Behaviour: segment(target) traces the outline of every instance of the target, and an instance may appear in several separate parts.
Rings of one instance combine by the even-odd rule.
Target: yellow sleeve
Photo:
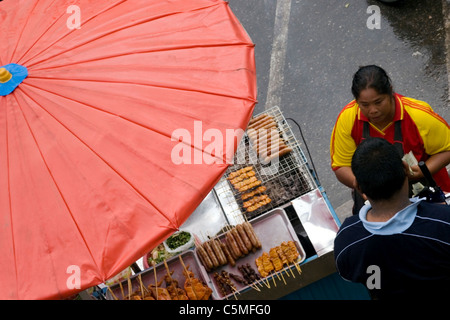
[[[423,140],[424,144],[425,152],[430,155],[436,154],[445,151],[450,151],[450,128],[448,124],[441,116],[434,112],[432,108],[425,102],[411,98],[403,97],[403,102],[405,106],[405,109],[415,123]]]
[[[356,149],[356,144],[351,135],[352,130],[356,116],[357,110],[357,104],[353,101],[342,110],[337,119],[331,135],[330,144],[331,166],[334,171],[340,167],[350,167],[353,154]]]

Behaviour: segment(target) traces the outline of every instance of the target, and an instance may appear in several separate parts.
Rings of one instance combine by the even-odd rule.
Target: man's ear
[[[365,201],[368,200],[367,195],[366,197],[365,193],[362,192],[360,187],[357,181],[356,180],[355,178],[353,185],[355,190],[360,193],[363,198]]]

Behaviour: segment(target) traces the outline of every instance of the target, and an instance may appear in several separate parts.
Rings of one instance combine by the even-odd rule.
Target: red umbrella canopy
[[[62,298],[107,280],[138,259],[173,233],[192,213],[224,173],[236,149],[238,140],[252,113],[256,100],[256,79],[254,59],[254,45],[226,3],[221,0],[98,0],[5,0],[0,3],[0,33],[2,48],[0,52],[0,252],[0,299],[53,299]],[[234,144],[225,142],[231,131],[238,136]]]

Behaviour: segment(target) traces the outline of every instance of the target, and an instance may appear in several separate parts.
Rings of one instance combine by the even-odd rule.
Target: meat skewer
[[[253,246],[251,242],[246,233],[242,224],[238,224],[237,226],[236,224],[236,229],[240,236],[244,244],[248,251],[249,252],[253,250]],[[255,250],[256,252],[256,247]]]
[[[213,240],[210,240],[210,245],[212,248],[218,260],[220,265],[225,265],[227,264],[227,260],[220,244],[219,240],[215,239],[211,239]]]
[[[179,259],[183,267],[183,273],[186,279],[184,286],[187,296],[192,300],[208,300],[211,295],[212,291],[208,286],[198,279],[194,277],[194,275],[186,266],[180,254]]]
[[[245,167],[236,171],[230,173],[227,179],[231,180],[232,179],[244,173],[253,169],[253,167],[252,166],[248,166],[246,167]]]
[[[248,125],[250,126],[255,123],[262,120],[263,119],[268,117],[268,115],[266,114],[262,114],[256,117],[251,118]]]
[[[244,229],[247,234],[249,238],[252,243],[252,245],[258,249],[262,247],[261,243],[258,238],[254,230],[252,224],[247,221],[243,223],[243,225]]]
[[[208,241],[205,241],[202,246],[203,246],[208,255],[212,262],[214,268],[216,268],[220,266],[220,264],[215,254]]]
[[[265,186],[261,186],[256,189],[252,191],[245,193],[241,195],[241,199],[244,200],[248,199],[256,195],[263,193],[267,188]]]
[[[199,255],[200,260],[208,273],[210,271],[213,269],[213,264],[210,258],[205,250],[201,244],[197,244],[196,242],[196,246],[198,257]]]
[[[242,255],[247,255],[249,252],[243,241],[235,227],[228,231],[231,233],[239,247],[240,251],[244,254]]]
[[[225,255],[229,264],[233,267],[236,265],[235,260],[232,255],[226,244],[222,242],[220,242],[220,244]]]
[[[235,260],[236,260],[242,256],[243,255],[234,237],[230,231],[229,230],[226,234],[226,240],[229,245],[230,249],[233,253]]]
[[[178,287],[178,281],[172,278],[171,273],[172,275],[173,271],[171,272],[167,264],[166,260],[164,260],[164,264],[166,269],[166,276],[165,278],[167,286],[167,290],[171,296],[172,300],[188,300],[188,298],[185,291],[182,289]]]
[[[282,246],[278,246],[276,247],[275,248],[277,253],[284,267],[284,265],[287,265],[289,268],[290,272],[293,277],[294,279],[295,277],[295,276],[292,270],[289,266],[289,263],[286,256],[283,251],[281,247]],[[289,276],[288,272],[287,275]]]

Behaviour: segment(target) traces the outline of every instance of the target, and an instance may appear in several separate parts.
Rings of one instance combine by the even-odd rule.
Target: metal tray
[[[183,288],[186,279],[183,274],[184,269],[179,259],[180,255],[188,269],[194,273],[195,277],[201,280],[210,287],[209,279],[204,268],[200,266],[200,263],[196,255],[193,250],[188,250],[167,260],[166,261],[170,271],[173,271],[172,278],[178,281],[179,287]],[[140,288],[140,283],[138,277],[140,273],[143,284],[147,287],[151,284],[155,284],[155,273],[154,273],[153,267],[130,277],[132,285],[132,293],[136,291]],[[123,295],[119,284],[112,285],[110,289],[118,299],[122,299],[128,296],[128,285],[127,281],[123,281],[122,284],[124,295]],[[158,283],[167,273],[164,263],[159,263],[156,267],[156,275]],[[107,293],[107,299],[112,300],[114,299],[109,291]],[[160,287],[166,287],[165,280]]]
[[[208,272],[205,269],[200,263],[200,268],[209,278],[207,282],[213,290],[213,295],[214,299],[226,299],[233,297],[233,293],[223,297],[213,275],[214,271],[219,273],[223,270],[239,275],[242,275],[237,267],[240,265],[249,263],[257,273],[257,268],[255,263],[255,259],[272,248],[279,245],[284,241],[294,241],[300,254],[299,259],[297,263],[299,264],[305,260],[306,254],[284,210],[279,207],[265,214],[261,215],[250,221],[262,245],[262,248],[241,258],[236,261],[236,266],[232,267],[228,264]],[[254,290],[248,285],[244,285],[232,280],[236,287],[238,293],[249,289]],[[292,265],[279,271],[284,274],[285,281],[292,281],[292,277],[288,275],[288,268],[295,267]],[[272,281],[280,282],[277,275],[270,275],[265,279]],[[218,237],[219,241],[224,241],[225,233]],[[195,250],[196,256],[197,251]]]

